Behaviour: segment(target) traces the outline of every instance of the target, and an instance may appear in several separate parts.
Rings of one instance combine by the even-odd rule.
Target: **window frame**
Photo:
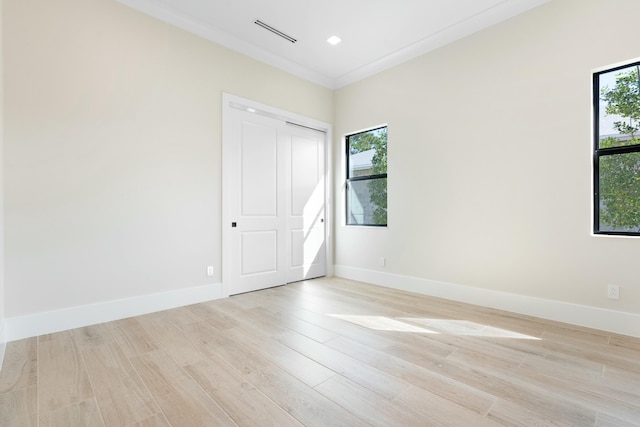
[[[640,144],[622,146],[618,147],[600,148],[600,99],[601,95],[600,90],[600,77],[601,75],[633,67],[640,67],[640,61],[634,59],[634,61],[593,72],[592,84],[593,102],[593,121],[594,125],[593,144],[593,235],[625,236],[640,237],[640,231],[632,231],[600,230],[600,160],[604,157],[629,154],[630,153],[640,153]]]
[[[365,223],[361,224],[349,222],[350,215],[349,196],[350,195],[349,188],[350,182],[369,181],[388,178],[388,173],[366,175],[354,177],[350,177],[350,138],[354,136],[382,129],[387,129],[387,150],[388,148],[388,125],[384,124],[362,130],[345,135],[346,176],[345,183],[345,225],[351,227],[370,227],[383,228],[388,227],[388,216],[385,224],[373,224]]]

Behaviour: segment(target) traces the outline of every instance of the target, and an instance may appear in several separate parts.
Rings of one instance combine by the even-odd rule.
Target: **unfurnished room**
[[[0,426],[563,426],[640,427],[640,53],[637,0],[236,0],[0,0]]]

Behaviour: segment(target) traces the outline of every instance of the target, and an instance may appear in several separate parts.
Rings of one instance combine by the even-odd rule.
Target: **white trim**
[[[548,2],[550,0],[531,0],[529,1],[504,1],[500,3],[430,35],[418,41],[359,68],[350,71],[334,79],[333,88],[338,89],[372,76],[428,53],[509,19]]]
[[[313,70],[289,60],[243,40],[215,27],[203,24],[190,17],[172,9],[163,2],[159,2],[155,0],[116,0],[120,3],[174,26],[235,51],[261,62],[311,82],[333,90],[335,83],[333,79]]]
[[[194,18],[172,8],[168,3],[155,0],[117,0],[118,2],[170,24],[289,73],[330,89],[338,89],[386,70],[506,20],[548,2],[550,0],[535,0],[503,1],[489,8],[415,42],[399,50],[358,68],[351,70],[340,76],[328,76],[259,47],[217,28],[203,23]]]
[[[8,342],[40,335],[136,316],[222,298],[222,283],[206,285],[128,298],[46,312],[6,318],[6,338]]]
[[[222,92],[223,112],[226,107],[240,108],[241,109],[252,108],[261,113],[266,114],[284,121],[288,121],[317,130],[326,134],[328,139],[331,135],[332,125],[303,115],[285,110],[265,104],[227,92]]]
[[[0,371],[2,368],[4,359],[6,348],[7,343],[5,341],[1,341],[3,342],[0,342]]]
[[[339,265],[334,265],[334,271],[336,276],[370,283],[396,289],[493,308],[565,323],[636,337],[640,337],[640,314],[624,312],[522,295],[490,290],[469,286],[381,272]]]
[[[2,368],[5,354],[7,341],[6,338],[6,323],[4,318],[0,317],[0,371]]]
[[[4,354],[7,349],[7,343],[4,339],[4,335],[3,334],[3,339],[4,340],[0,341],[0,370],[2,370],[2,365],[4,362]]]

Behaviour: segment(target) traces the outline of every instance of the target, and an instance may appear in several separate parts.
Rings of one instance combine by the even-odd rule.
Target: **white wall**
[[[635,271],[640,248],[640,240],[591,236],[591,144],[590,87],[591,69],[638,56],[635,0],[556,0],[497,26],[334,93],[152,19],[111,0],[4,0],[4,131],[5,315],[8,326],[28,320],[43,323],[55,315],[76,321],[76,314],[124,306],[143,309],[148,294],[174,295],[220,282],[220,245],[221,91],[225,91],[334,124],[335,136],[388,122],[389,126],[389,228],[377,229],[336,227],[336,270],[388,283],[410,284],[417,290],[491,304],[490,298],[516,294],[524,305],[561,310],[572,305],[596,309],[604,316],[640,315],[640,284]],[[344,215],[340,170],[336,167],[337,216]],[[621,285],[621,301],[605,299],[606,283]],[[214,264],[217,276],[207,279],[205,266]],[[343,161],[339,140],[335,143],[336,163]],[[388,260],[385,268],[377,265],[382,255]]]
[[[421,291],[474,301],[460,294],[483,295],[487,298],[512,295],[526,306],[526,301],[549,301],[548,311],[576,306],[591,307],[605,318],[627,313],[640,316],[640,281],[638,274],[640,239],[591,236],[591,70],[639,56],[637,29],[638,2],[634,0],[553,0],[543,6],[378,75],[335,92],[335,136],[387,122],[389,126],[389,225],[387,229],[336,227],[336,273],[387,283],[405,276]],[[342,170],[336,171],[337,214],[343,215]],[[605,286],[610,283],[620,285],[620,301],[607,300]],[[334,152],[338,163],[343,161],[342,141],[337,140]],[[577,314],[569,320],[594,326]],[[624,332],[640,334],[638,322]],[[381,256],[386,257],[387,267],[378,266]],[[535,314],[545,315],[544,304]]]
[[[5,269],[4,264],[4,163],[3,159],[4,133],[4,110],[3,112],[4,100],[3,69],[3,47],[3,0],[0,0],[0,368],[2,365],[6,346],[5,329],[5,302],[4,279],[4,273]]]
[[[5,67],[5,131],[6,319],[42,319],[35,314],[117,300],[165,292],[174,292],[220,282],[221,248],[221,92],[225,91],[327,122],[332,120],[332,91],[302,80],[160,22],[112,0],[4,0]],[[206,278],[206,265],[215,265],[216,277]]]

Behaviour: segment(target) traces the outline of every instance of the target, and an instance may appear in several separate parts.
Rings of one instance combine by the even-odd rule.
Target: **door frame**
[[[231,239],[231,219],[228,183],[234,179],[234,171],[224,165],[229,163],[228,159],[232,141],[230,137],[230,129],[232,125],[232,115],[228,113],[233,109],[237,109],[281,120],[288,123],[305,127],[320,131],[325,134],[325,163],[324,167],[325,201],[325,252],[326,272],[327,276],[333,276],[333,232],[334,216],[333,201],[332,128],[331,124],[313,119],[302,115],[284,110],[226,92],[222,92],[222,180],[221,191],[222,213],[221,224],[222,230],[221,261],[223,297],[228,297],[231,293],[229,267]]]

